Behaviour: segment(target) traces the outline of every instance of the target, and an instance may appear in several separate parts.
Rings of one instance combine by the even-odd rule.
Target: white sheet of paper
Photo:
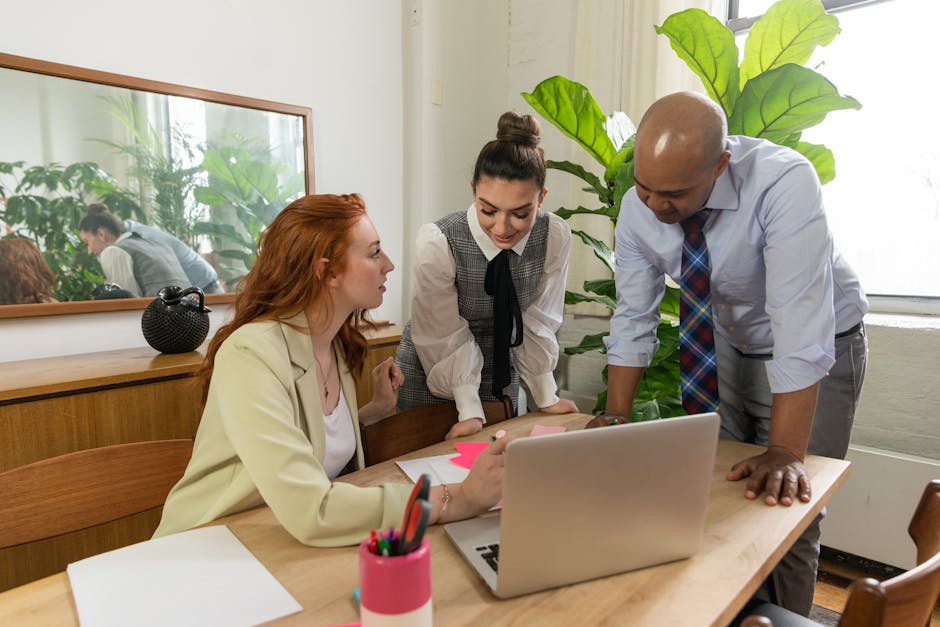
[[[442,455],[395,462],[414,483],[422,473],[430,474],[432,487],[444,483],[460,483],[468,476],[469,470],[452,463],[447,460],[460,455],[456,453]]]
[[[302,607],[224,524],[192,530],[139,543],[69,564],[67,570],[82,627],[99,627],[154,626],[255,625],[301,611]]]

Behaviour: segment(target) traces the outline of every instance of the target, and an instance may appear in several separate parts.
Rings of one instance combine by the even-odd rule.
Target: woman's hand
[[[472,418],[460,421],[453,425],[445,437],[445,440],[453,439],[464,436],[474,434],[482,430],[482,426],[483,422],[481,418]]]
[[[557,402],[552,405],[540,408],[540,411],[544,413],[555,414],[576,413],[579,411],[575,403],[568,399],[560,398]]]
[[[370,424],[393,413],[397,405],[398,390],[404,382],[404,375],[391,356],[372,369],[373,396],[371,401],[359,409],[359,419],[364,424]]]
[[[442,520],[438,518],[436,522],[440,523],[469,518],[484,513],[498,503],[501,499],[505,447],[515,438],[511,437],[501,437],[490,444],[475,461],[467,477],[462,483],[450,485],[451,501]],[[432,491],[432,499],[436,496]]]

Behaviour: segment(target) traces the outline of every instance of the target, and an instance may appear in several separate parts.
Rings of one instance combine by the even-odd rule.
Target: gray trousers
[[[820,381],[818,398],[808,450],[812,454],[841,459],[845,457],[866,368],[868,344],[863,324],[858,333],[835,339],[836,361],[827,376]],[[768,356],[750,356],[742,354],[717,332],[715,338],[718,357],[721,428],[720,438],[766,445],[768,441],[772,398],[765,367]],[[820,523],[825,513],[825,508],[797,540],[772,573],[775,601],[789,610],[808,616],[813,599],[820,546]]]

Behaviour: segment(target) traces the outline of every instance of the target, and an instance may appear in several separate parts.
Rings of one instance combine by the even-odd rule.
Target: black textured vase
[[[143,314],[141,324],[143,335],[150,346],[163,353],[179,353],[193,351],[205,340],[210,326],[208,314],[211,310],[204,306],[204,293],[199,287],[183,289],[177,286],[167,286],[160,290],[157,297],[148,305]]]

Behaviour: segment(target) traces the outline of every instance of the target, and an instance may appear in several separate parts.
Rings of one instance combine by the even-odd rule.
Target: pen
[[[388,541],[383,537],[378,540],[378,554],[388,557],[390,553],[390,549]]]
[[[491,441],[495,441],[500,438],[504,437],[506,435],[506,431],[502,429],[500,429],[491,436]]]
[[[374,528],[370,533],[370,538],[368,544],[368,551],[374,554],[378,554],[378,537],[377,533]]]

